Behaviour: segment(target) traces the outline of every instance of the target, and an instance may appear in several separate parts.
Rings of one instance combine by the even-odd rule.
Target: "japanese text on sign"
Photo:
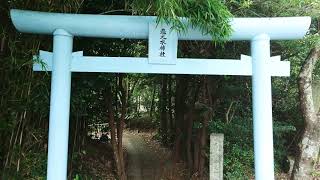
[[[148,55],[149,63],[152,64],[172,64],[170,65],[176,64],[177,56],[178,39],[178,35],[176,31],[172,29],[170,25],[164,24],[158,24],[155,22],[153,22],[149,24],[149,30]]]
[[[167,32],[166,34],[166,29],[162,28],[160,32],[160,49],[159,47],[160,53],[160,57],[166,57],[166,52],[165,54],[166,45],[165,47],[166,43],[166,38],[167,40],[166,36]]]

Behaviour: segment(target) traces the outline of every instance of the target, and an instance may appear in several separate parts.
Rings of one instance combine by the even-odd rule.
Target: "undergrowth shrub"
[[[253,133],[253,124],[252,119],[239,118],[235,118],[232,122],[226,123],[220,120],[214,120],[209,123],[209,133],[224,133],[224,177],[227,179],[251,179],[254,173],[254,156]],[[274,145],[275,167],[276,171],[283,171],[284,164],[288,162],[283,160],[286,159],[287,151],[287,141],[286,136],[290,133],[295,131],[295,127],[287,123],[280,122],[274,122]]]

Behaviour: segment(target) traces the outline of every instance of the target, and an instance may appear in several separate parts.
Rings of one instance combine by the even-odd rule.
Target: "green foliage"
[[[222,41],[228,38],[232,31],[229,24],[229,19],[232,15],[241,17],[252,16],[258,17],[273,16],[287,16],[308,15],[319,17],[320,1],[316,0],[269,0],[265,1],[239,0],[222,1],[218,0],[157,0],[153,1],[141,0],[128,0],[110,1],[92,0],[88,1],[78,0],[48,1],[39,0],[29,1],[13,0],[0,3],[1,22],[0,31],[0,45],[2,49],[0,53],[1,64],[0,107],[0,140],[2,144],[0,151],[1,170],[8,155],[10,161],[2,173],[4,179],[44,179],[46,164],[46,149],[50,86],[50,73],[32,73],[32,55],[38,54],[38,49],[52,50],[52,42],[50,38],[42,36],[26,35],[17,33],[12,26],[8,14],[9,8],[15,8],[55,12],[115,14],[156,15],[159,23],[164,22],[172,24],[173,28],[184,34],[187,30],[186,17],[193,28],[200,28],[203,34],[209,35],[216,41]],[[209,132],[225,133],[225,178],[230,179],[250,179],[253,173],[253,137],[252,132],[250,79],[227,76],[222,78],[213,78],[214,82],[219,87],[214,97],[218,105],[214,108],[216,120],[209,123]],[[296,83],[301,66],[309,51],[319,40],[319,36],[316,32],[316,20],[314,20],[309,34],[305,39],[297,41],[278,41],[272,43],[272,54],[277,55],[282,54],[282,59],[291,61],[291,78],[273,78],[273,104],[275,155],[276,167],[278,171],[282,170],[284,157],[294,150],[293,146],[297,143],[294,138],[301,127],[302,118],[299,111],[298,91]],[[73,73],[70,137],[72,141],[79,136],[86,136],[84,128],[79,132],[74,132],[73,123],[81,118],[90,124],[107,122],[107,118],[104,95],[105,88],[111,86],[116,90],[115,86],[116,82],[114,74],[90,73]],[[158,92],[160,83],[160,76],[131,74],[126,77],[131,95],[128,101],[129,105],[127,121],[129,126],[154,128],[159,126],[159,102],[161,98]],[[135,40],[93,39],[75,38],[75,50],[83,50],[87,55],[110,56],[124,56],[143,57],[147,55],[147,41]],[[223,47],[214,47],[204,43],[200,43],[182,54],[187,56],[206,54],[200,52],[209,51],[204,58],[225,57],[237,57],[242,53],[249,53],[249,46],[246,42],[225,43]],[[234,107],[235,115],[230,123],[223,122],[226,111],[232,101],[237,102]],[[74,169],[75,174],[74,179],[89,179],[90,175],[80,169]],[[155,87],[156,92],[152,119],[148,117],[152,100],[152,94]],[[314,75],[315,80],[320,78],[320,62]],[[138,102],[148,112],[136,112]],[[194,130],[203,127],[202,122],[194,122]],[[79,152],[74,152],[71,159],[76,163]],[[184,46],[189,48],[195,44],[187,42]],[[158,138],[162,140],[165,135],[158,133]],[[185,94],[193,93],[186,89]],[[116,97],[120,97],[121,93],[116,93]],[[117,99],[113,104],[119,104]],[[40,58],[34,61],[41,62]],[[17,171],[18,161],[20,167]],[[13,142],[9,139],[13,136]]]
[[[273,13],[273,16],[299,16],[304,15],[319,16],[320,14],[318,10],[316,10],[320,8],[320,3],[319,1],[309,0],[278,0],[274,1],[262,1],[257,3],[258,6],[265,8],[265,12],[269,14]]]
[[[316,178],[314,179],[320,178],[320,171],[318,170],[319,171],[315,170],[316,171],[312,172],[312,177]]]
[[[244,149],[243,147],[236,145],[234,145],[230,150],[230,154],[228,154],[223,158],[227,158],[224,162],[224,167],[226,167],[225,172],[225,178],[230,180],[237,179],[250,179],[253,173],[252,164],[254,158],[254,154],[252,149]]]
[[[254,156],[253,149],[253,141],[252,122],[248,120],[242,119],[235,119],[233,122],[228,124],[220,121],[211,121],[209,124],[209,133],[223,133],[225,141],[224,142],[224,177],[227,179],[250,179],[250,177],[253,173],[253,160]]]
[[[134,0],[132,5],[135,10],[137,14],[153,14],[158,16],[157,21],[161,23],[164,22],[172,25],[174,29],[181,33],[185,33],[188,27],[184,20],[180,18],[182,17],[187,18],[192,27],[196,27],[200,29],[204,35],[211,35],[214,41],[219,41],[226,40],[230,36],[232,31],[230,26],[229,21],[232,16],[228,9],[222,1],[218,0],[203,0],[199,1],[187,0],[158,0],[154,1],[138,0]]]
[[[231,10],[231,12],[236,16],[244,16],[267,17],[271,17],[292,16],[306,16],[318,17],[320,14],[319,10],[320,6],[320,2],[317,0],[267,0],[263,1],[245,0],[233,0],[227,1],[227,5]]]
[[[6,168],[2,173],[2,179],[29,179],[36,180],[45,179],[46,173],[47,158],[46,147],[46,139],[42,137],[44,137],[43,131],[39,130],[31,130],[28,132],[34,136],[32,139],[24,139],[27,143],[24,148],[19,147],[17,144],[11,152],[11,159],[18,159],[18,161],[13,161],[11,165]],[[37,141],[34,140],[33,138],[37,139]],[[1,175],[1,170],[0,173]]]
[[[253,140],[253,126],[251,118],[245,119],[238,117],[231,122],[233,123],[226,123],[219,120],[214,120],[209,123],[209,133],[223,133],[225,138],[224,139],[224,169],[225,167],[224,175],[226,179],[251,179],[253,172],[254,159]],[[296,130],[295,127],[287,123],[274,122],[274,135],[275,163],[276,170],[280,172],[282,171],[282,167],[286,166],[287,161],[285,161],[287,153],[287,145],[288,143],[285,137]]]
[[[8,2],[10,6],[10,8],[25,9],[35,10],[39,11],[54,12],[60,12],[77,13],[80,9],[83,3],[83,0],[61,0],[60,2],[50,1],[37,0],[33,1],[9,0]]]
[[[93,178],[89,175],[83,174],[85,175],[81,174],[77,174],[71,179],[76,180],[93,180]]]
[[[135,116],[129,119],[128,120],[127,127],[131,129],[138,129],[143,130],[156,129],[159,125],[159,124],[158,120],[153,119],[155,120],[150,119],[149,115],[145,114],[140,114],[139,116]]]
[[[24,158],[22,165],[21,166],[23,172],[25,173],[21,172],[21,175],[22,173],[24,178],[28,178],[41,179],[45,179],[46,173],[47,156],[46,152],[39,152],[41,153],[35,152],[29,152]]]

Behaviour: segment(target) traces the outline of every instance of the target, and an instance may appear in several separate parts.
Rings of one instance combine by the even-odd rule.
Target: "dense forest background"
[[[158,0],[154,1],[140,0],[87,0],[64,0],[50,1],[32,0],[24,1],[16,0],[8,1],[0,0],[0,95],[0,173],[4,179],[45,179],[46,169],[50,84],[50,73],[32,72],[33,57],[40,50],[52,51],[52,36],[21,34],[14,29],[10,19],[9,10],[13,8],[54,12],[98,14],[112,15],[116,14],[127,15],[157,15],[162,20],[170,22],[183,34],[184,28],[177,19],[178,15],[191,18],[191,23],[200,27],[204,33],[210,34],[216,41],[179,41],[178,57],[213,58],[232,58],[239,59],[240,54],[250,55],[250,42],[224,42],[215,38],[220,37],[227,37],[231,32],[225,20],[230,17],[255,17],[298,16],[307,15],[313,18],[312,25],[309,33],[303,40],[291,41],[273,41],[271,49],[272,55],[281,55],[282,59],[291,61],[291,77],[272,78],[274,136],[275,164],[277,173],[287,173],[290,168],[290,160],[299,160],[301,148],[299,144],[306,128],[305,119],[300,109],[301,95],[298,84],[300,70],[312,52],[318,52],[316,48],[319,41],[319,28],[320,2],[316,0],[268,0],[264,1],[236,0],[222,2],[217,0],[190,1],[176,0]],[[69,178],[91,176],[82,171],[78,160],[85,151],[88,140],[88,134],[99,124],[107,124],[106,129],[111,132],[111,141],[117,176],[121,179],[125,179],[125,169],[121,137],[124,128],[157,129],[156,139],[174,151],[173,160],[185,162],[189,175],[205,176],[207,170],[209,146],[208,142],[210,133],[221,133],[225,135],[224,150],[224,178],[229,179],[250,179],[253,175],[253,147],[251,85],[251,77],[175,75],[90,73],[73,73],[69,141]],[[74,51],[84,51],[85,55],[147,57],[147,40],[80,38],[74,38]],[[314,60],[315,67],[312,73],[314,102],[314,109],[319,109],[320,93],[319,87],[320,77],[320,64]],[[320,178],[320,172],[314,169],[309,176]],[[210,17],[216,17],[213,22]]]

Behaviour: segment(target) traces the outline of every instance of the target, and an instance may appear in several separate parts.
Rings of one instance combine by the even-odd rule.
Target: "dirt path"
[[[127,172],[128,176],[128,180],[156,180],[161,179],[162,173],[169,165],[170,167],[171,162],[168,155],[164,152],[153,146],[152,142],[148,141],[148,137],[144,137],[143,134],[135,132],[130,131],[125,131],[123,138],[123,144],[127,152],[128,158]]]

